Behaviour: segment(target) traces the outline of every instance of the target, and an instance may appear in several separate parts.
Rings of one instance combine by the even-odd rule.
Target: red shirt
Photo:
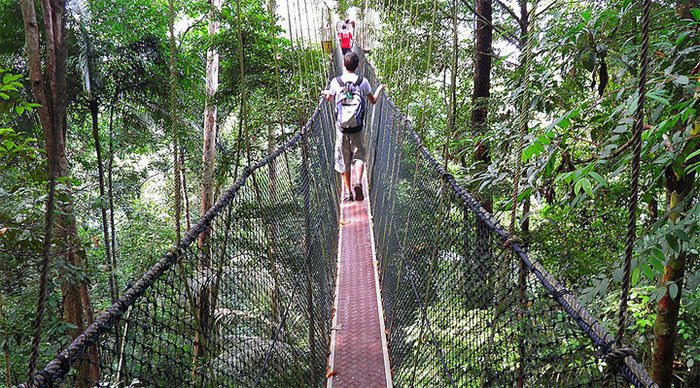
[[[337,33],[341,41],[341,48],[348,49],[346,48],[351,48],[351,45],[352,33],[348,31]]]

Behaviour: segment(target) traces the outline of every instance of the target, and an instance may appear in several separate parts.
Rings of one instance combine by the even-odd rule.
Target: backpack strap
[[[359,87],[360,87],[361,83],[362,85],[363,80],[364,80],[362,76],[358,74],[358,77],[356,81],[355,80],[355,85]]]
[[[358,75],[358,76],[357,80],[353,83],[354,85],[359,87],[362,83],[364,79],[361,75]],[[345,86],[346,83],[342,80],[341,76],[337,76],[335,79],[339,85],[341,87]]]

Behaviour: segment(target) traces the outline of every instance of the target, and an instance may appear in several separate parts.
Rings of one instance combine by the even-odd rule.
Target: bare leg
[[[356,160],[355,163],[355,172],[356,184],[362,184],[362,178],[364,170],[364,164],[365,163],[360,160]]]
[[[351,174],[349,170],[348,172],[342,173],[341,172],[341,177],[346,190],[351,195],[352,195],[351,186]]]
[[[341,172],[341,176],[343,183],[344,187],[349,196],[352,198],[353,193],[351,189],[351,174],[349,170],[348,172],[342,173]],[[349,223],[351,221],[348,221],[345,217],[344,212],[341,207],[339,223],[340,222],[341,225],[345,225]],[[343,193],[343,199],[344,197],[345,193],[344,195]]]

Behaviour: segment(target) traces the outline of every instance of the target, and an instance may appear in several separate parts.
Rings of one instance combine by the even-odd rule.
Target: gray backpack
[[[336,96],[337,119],[342,133],[356,133],[362,130],[365,107],[364,96],[360,87],[363,81],[363,77],[358,75],[358,79],[354,82],[344,82],[340,77],[336,77],[336,80],[342,89]]]

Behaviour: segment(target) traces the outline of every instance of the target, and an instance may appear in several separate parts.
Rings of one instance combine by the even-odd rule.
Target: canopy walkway
[[[572,294],[524,250],[431,155],[400,110],[384,95],[368,113],[365,132],[368,148],[367,201],[344,205],[339,204],[340,186],[333,168],[334,113],[331,104],[322,101],[303,129],[284,145],[247,169],[185,236],[179,245],[166,253],[84,332],[33,378],[33,386],[302,386],[514,386],[654,386],[646,372],[632,356],[621,356],[619,365],[606,377],[602,361],[616,350],[614,339],[577,301]],[[361,72],[372,84],[378,84],[373,67],[362,59]],[[97,357],[88,357],[90,347],[98,347]]]

